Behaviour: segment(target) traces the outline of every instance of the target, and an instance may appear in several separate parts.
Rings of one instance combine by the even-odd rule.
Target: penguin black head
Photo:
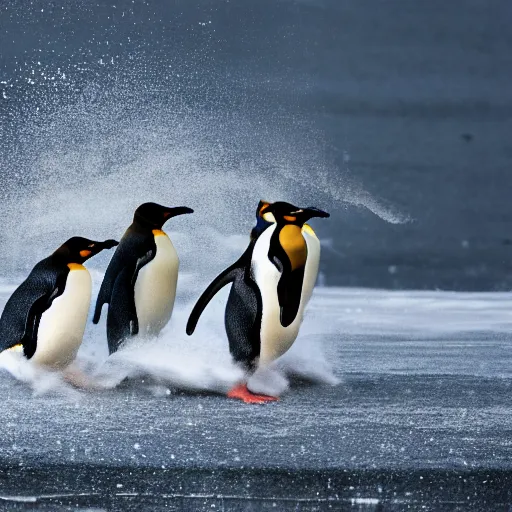
[[[328,218],[330,214],[315,207],[301,208],[298,207],[286,202],[276,202],[262,207],[262,217],[270,220],[271,216],[272,216],[277,224],[293,224],[301,226],[313,217]]]
[[[256,240],[260,236],[263,231],[274,223],[275,223],[275,219],[272,213],[264,211],[272,204],[266,201],[260,200],[256,212],[256,224],[253,228],[251,232],[251,240]]]
[[[72,263],[76,263],[81,264],[90,258],[103,250],[112,248],[118,245],[117,240],[110,239],[102,242],[90,240],[82,237],[73,237],[68,240],[55,251],[54,255],[65,264]]]
[[[164,223],[171,218],[179,215],[192,213],[195,211],[187,207],[168,207],[160,205],[156,203],[149,202],[141,205],[136,209],[134,216],[134,222],[144,226],[148,226],[152,229],[161,229]]]

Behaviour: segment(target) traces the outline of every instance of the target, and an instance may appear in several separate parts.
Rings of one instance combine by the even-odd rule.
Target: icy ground
[[[167,331],[149,347],[127,350],[112,367],[100,363],[106,356],[102,328],[89,325],[80,357],[86,369],[101,368],[95,378],[109,389],[77,391],[53,377],[21,373],[22,381],[5,371],[0,374],[0,390],[3,401],[0,419],[0,511],[4,502],[11,509],[67,510],[67,506],[93,507],[97,510],[268,510],[342,510],[398,510],[404,503],[414,507],[426,503],[431,510],[492,510],[512,503],[512,404],[512,319],[509,293],[394,292],[373,290],[318,288],[311,302],[299,340],[270,375],[274,386],[284,390],[280,402],[263,406],[250,406],[223,398],[222,393],[239,374],[230,364],[221,323],[223,299],[216,300],[201,323],[196,337],[188,338],[180,333],[191,303],[180,304]],[[12,289],[6,285],[1,287],[0,308]],[[121,382],[126,375],[133,380]]]

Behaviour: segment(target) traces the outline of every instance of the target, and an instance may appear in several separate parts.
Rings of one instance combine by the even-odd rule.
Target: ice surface
[[[193,337],[183,336],[184,321],[192,305],[188,300],[178,300],[176,314],[160,338],[145,345],[136,343],[108,359],[103,326],[88,324],[85,343],[79,353],[79,366],[98,389],[76,390],[64,381],[65,376],[43,372],[11,370],[20,380],[13,379],[8,372],[0,373],[3,413],[0,418],[0,459],[18,470],[12,486],[3,486],[5,496],[17,496],[22,480],[38,481],[40,471],[53,474],[52,492],[61,493],[63,488],[89,493],[88,504],[102,504],[93,498],[97,489],[114,494],[120,483],[138,504],[147,491],[141,482],[149,482],[161,502],[216,489],[220,507],[235,488],[250,500],[275,496],[310,497],[314,489],[315,500],[342,497],[349,506],[374,507],[374,502],[419,503],[426,494],[436,497],[441,485],[454,491],[459,501],[477,488],[503,501],[512,482],[509,432],[512,428],[512,411],[509,398],[512,387],[512,344],[508,294],[498,293],[393,292],[377,290],[317,288],[307,311],[299,339],[268,376],[260,375],[263,384],[284,388],[279,403],[252,407],[221,395],[241,374],[231,363],[222,323],[225,294],[211,302]],[[46,486],[29,496],[43,496],[50,492]],[[71,482],[68,468],[71,464],[78,469]],[[477,314],[483,323],[474,324]]]
[[[512,333],[512,310],[510,306],[511,292],[493,293],[478,293],[435,291],[398,291],[355,289],[323,288],[317,291],[317,300],[313,303],[311,314],[318,311],[330,318],[332,328],[337,332],[355,335],[366,335],[370,334],[412,337],[445,336],[452,334],[483,332],[496,333]]]
[[[390,372],[438,374],[449,373],[488,376],[509,376],[512,371],[503,357],[478,359],[477,354],[488,349],[508,353],[507,334],[512,333],[512,312],[509,306],[510,295],[506,293],[468,293],[391,291],[354,289],[317,288],[308,309],[298,338],[291,350],[271,367],[256,373],[251,379],[250,387],[260,392],[279,395],[289,390],[290,378],[335,385],[345,372],[352,371]],[[89,389],[108,389],[117,387],[127,378],[136,379],[150,378],[143,385],[151,385],[154,393],[165,395],[176,390],[225,392],[243,377],[243,371],[232,363],[223,324],[223,314],[227,293],[225,289],[207,308],[194,335],[189,338],[183,330],[193,303],[185,300],[178,301],[171,321],[158,338],[129,343],[113,356],[108,357],[105,332],[105,309],[101,324],[95,326],[89,321],[84,339],[74,370],[88,376],[78,384]],[[38,394],[60,389],[68,393],[73,391],[64,381],[75,378],[36,368],[16,354],[2,354],[0,364],[21,381],[30,383]],[[13,289],[12,284],[2,284],[0,299],[0,307]],[[351,358],[338,360],[332,357],[333,350],[337,354],[351,352]],[[93,272],[96,290],[101,280],[101,273]],[[430,353],[428,358],[418,357],[426,349]],[[364,360],[357,360],[357,351],[364,353]],[[187,284],[188,276],[183,275],[183,282]],[[337,346],[331,345],[334,338]]]

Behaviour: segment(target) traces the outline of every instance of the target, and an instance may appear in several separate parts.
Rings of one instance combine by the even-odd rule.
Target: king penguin
[[[183,214],[193,213],[192,209],[185,207],[167,207],[154,203],[144,203],[136,209],[132,223],[123,236],[109,264],[99,292],[93,320],[96,325],[100,319],[102,307],[105,303],[109,304],[107,319],[107,334],[109,353],[114,353],[125,340],[132,336],[138,335],[144,337],[157,335],[171,318],[176,292],[179,264],[178,255],[170,239],[162,229],[163,225],[168,219]]]
[[[73,236],[51,255],[38,263],[33,269],[27,278],[13,293],[7,302],[0,318],[0,352],[7,350],[16,350],[22,352],[26,358],[37,364],[56,369],[62,369],[69,365],[75,358],[82,341],[91,299],[91,278],[87,269],[83,266],[84,262],[104,249],[110,249],[119,243],[113,239],[99,242]]]
[[[313,217],[329,217],[328,213],[316,208],[300,208],[285,202],[268,203],[261,201],[257,211],[257,223],[251,234],[251,242],[239,260],[225,270],[209,285],[192,310],[186,328],[187,335],[193,333],[202,312],[214,295],[225,285],[232,283],[225,311],[225,326],[228,338],[230,351],[235,362],[243,366],[248,373],[254,372],[257,368],[266,366],[286,352],[296,339],[303,317],[305,307],[311,296],[318,272],[320,253],[320,243],[314,231],[306,222]],[[278,398],[264,395],[255,395],[247,388],[247,384],[241,384],[230,390],[227,397],[240,399],[247,403],[262,403]]]

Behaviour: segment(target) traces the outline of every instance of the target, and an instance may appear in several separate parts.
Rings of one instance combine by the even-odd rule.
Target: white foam
[[[79,398],[79,393],[71,385],[66,382],[65,372],[51,371],[36,365],[25,358],[21,352],[5,351],[0,354],[0,370],[4,370],[16,379],[29,385],[33,391],[34,396],[39,396],[49,394],[58,394],[70,399],[75,400]]]
[[[339,374],[348,363],[338,359],[326,359],[324,350],[336,351],[333,342],[343,344],[345,336],[362,336],[361,343],[366,344],[364,336],[391,336],[395,340],[447,338],[475,333],[477,340],[483,331],[499,335],[512,333],[512,313],[510,309],[510,293],[474,293],[394,291],[333,288],[317,288],[310,302],[298,338],[290,350],[267,370],[258,372],[248,382],[253,391],[266,394],[292,393],[296,379],[316,384],[334,385],[340,382]],[[111,357],[108,356],[105,328],[105,312],[99,326],[88,322],[84,342],[79,352],[76,365],[63,374],[36,368],[17,354],[6,352],[0,355],[0,367],[31,387],[35,394],[56,393],[75,399],[76,392],[69,382],[94,390],[117,388],[125,379],[132,379],[133,385],[142,387],[154,395],[164,397],[178,390],[224,393],[243,378],[243,372],[232,362],[223,323],[224,311],[227,289],[213,299],[204,312],[193,337],[185,335],[185,323],[194,302],[182,299],[178,301],[171,321],[158,338],[144,342],[133,341]],[[397,366],[392,359],[369,361],[374,371],[395,371]],[[493,368],[468,368],[469,372],[507,373],[504,368]],[[101,281],[101,273],[93,272],[93,283],[96,291]],[[414,370],[433,372],[427,361],[424,367]],[[6,295],[0,295],[0,301],[5,301]],[[403,367],[411,371],[405,360]],[[466,349],[472,344],[464,342]]]
[[[202,391],[225,393],[232,387],[246,378],[243,371],[232,362],[223,323],[224,309],[228,290],[220,293],[204,311],[194,335],[190,337],[185,334],[185,325],[194,303],[181,301],[177,303],[171,321],[157,338],[143,340],[132,339],[117,352],[108,358],[105,327],[106,307],[99,325],[95,326],[88,320],[84,341],[75,363],[64,372],[50,371],[37,367],[23,357],[21,353],[5,352],[0,355],[0,367],[7,371],[17,379],[30,385],[36,395],[47,393],[58,393],[75,398],[72,386],[92,390],[113,389],[127,379],[149,390],[152,394],[164,396],[177,390]],[[273,395],[280,395],[288,390],[291,378],[300,378],[312,382],[332,385],[338,382],[323,356],[318,340],[308,341],[308,332],[315,327],[310,326],[298,340],[289,352],[268,369],[258,371],[249,381],[250,388],[255,392]],[[92,271],[93,288],[97,290],[103,274]]]
[[[189,338],[185,333],[185,326],[192,304],[177,304],[171,322],[156,339],[144,340],[134,340],[126,344],[117,352],[108,358],[100,357],[96,359],[99,363],[93,374],[90,386],[98,388],[112,388],[118,386],[125,379],[151,379],[143,384],[150,387],[153,394],[166,394],[175,390],[209,391],[217,393],[225,393],[237,383],[245,380],[244,372],[232,362],[223,323],[223,311],[226,296],[214,300],[204,312],[195,334]],[[252,391],[272,395],[282,395],[289,387],[289,377],[298,376],[317,383],[337,384],[337,380],[321,355],[321,348],[308,346],[304,339],[297,343],[295,351],[291,351],[270,368],[256,372],[249,380],[249,386]],[[104,326],[99,325],[95,334],[87,340],[79,357],[89,362],[105,350],[98,346],[105,345]]]

